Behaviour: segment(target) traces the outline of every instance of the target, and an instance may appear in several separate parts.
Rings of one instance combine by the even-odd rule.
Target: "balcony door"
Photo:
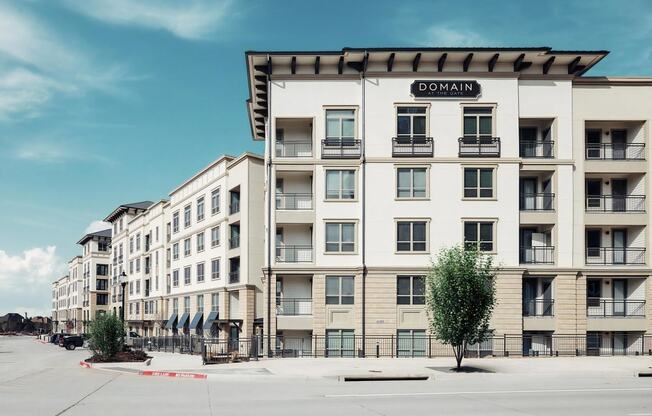
[[[520,178],[521,198],[521,210],[536,210],[536,202],[537,180],[536,178]]]
[[[537,150],[537,140],[538,132],[536,127],[519,127],[519,138],[521,145],[521,157],[532,158],[537,156],[536,148]]]
[[[591,211],[598,210],[602,209],[602,183],[600,179],[587,179],[585,184],[586,192],[586,208]]]
[[[626,308],[627,286],[627,280],[623,279],[613,279],[612,283],[613,291],[613,312],[614,316],[625,316],[626,312]]]
[[[601,130],[595,129],[586,130],[586,159],[603,159],[601,142],[602,134]]]
[[[626,251],[627,231],[624,229],[614,229],[612,232],[612,240],[613,260],[613,264],[626,264]]]
[[[612,195],[613,212],[625,212],[626,210],[627,179],[612,179],[611,183],[612,187]]]
[[[278,228],[277,227],[275,236],[276,250],[276,257],[277,261],[285,261],[286,254],[283,249],[284,243],[284,235],[283,228]]]
[[[627,130],[619,129],[617,130],[612,130],[611,133],[612,149],[613,155],[613,159],[626,159],[626,144]]]
[[[602,257],[601,240],[601,229],[590,229],[586,231],[586,256],[590,258]]]
[[[541,280],[541,297],[543,301],[541,305],[541,316],[552,316],[552,279],[546,278]]]

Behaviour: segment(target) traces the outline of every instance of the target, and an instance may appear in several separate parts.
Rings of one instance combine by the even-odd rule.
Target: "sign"
[[[415,80],[411,85],[411,92],[414,97],[421,98],[477,98],[481,91],[480,84],[476,81],[446,80]]]

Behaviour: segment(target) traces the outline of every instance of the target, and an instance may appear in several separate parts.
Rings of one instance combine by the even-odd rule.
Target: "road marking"
[[[379,393],[357,394],[323,395],[327,398],[367,397],[390,397],[413,396],[467,395],[508,394],[534,394],[557,393],[582,393],[605,392],[643,391],[652,391],[652,387],[645,387],[641,388],[606,388],[584,389],[542,389],[536,390],[503,390],[481,391],[436,392],[422,392],[400,393]],[[644,414],[647,415],[652,415],[652,414]],[[642,414],[638,416],[644,416]]]

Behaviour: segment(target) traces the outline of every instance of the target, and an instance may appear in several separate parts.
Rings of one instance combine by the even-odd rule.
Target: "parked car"
[[[50,339],[50,342],[56,345],[59,345],[59,341],[61,337],[71,335],[67,333],[56,333],[52,335]]]
[[[82,347],[84,343],[84,339],[82,335],[68,335],[70,336],[60,337],[60,341],[59,345],[66,348],[68,350],[73,350],[77,347]]]

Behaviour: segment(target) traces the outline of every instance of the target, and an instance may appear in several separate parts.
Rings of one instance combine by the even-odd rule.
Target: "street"
[[[639,378],[631,371],[620,371],[612,364],[624,359],[633,368],[648,369],[652,362],[650,357],[622,357],[604,358],[595,362],[604,364],[604,370],[555,373],[549,367],[562,358],[514,359],[485,359],[473,362],[488,365],[499,370],[494,373],[451,374],[435,369],[445,361],[432,359],[434,369],[423,366],[421,373],[431,375],[428,381],[399,381],[343,382],[334,377],[285,375],[276,369],[285,366],[303,367],[314,363],[308,359],[264,360],[254,364],[263,371],[245,371],[249,363],[204,367],[211,376],[202,380],[140,376],[136,374],[80,367],[78,363],[89,355],[88,350],[67,351],[51,344],[43,344],[30,337],[0,337],[0,414],[5,415],[179,415],[330,415],[406,415],[423,414],[462,415],[469,414],[498,415],[622,415],[635,416],[652,415],[652,378]],[[548,370],[528,373],[507,370],[520,363]],[[400,367],[401,363],[411,366],[409,359],[395,360],[389,364]],[[359,360],[350,359],[351,367],[358,366]],[[340,359],[338,365],[348,362]],[[307,375],[311,368],[304,368]]]

